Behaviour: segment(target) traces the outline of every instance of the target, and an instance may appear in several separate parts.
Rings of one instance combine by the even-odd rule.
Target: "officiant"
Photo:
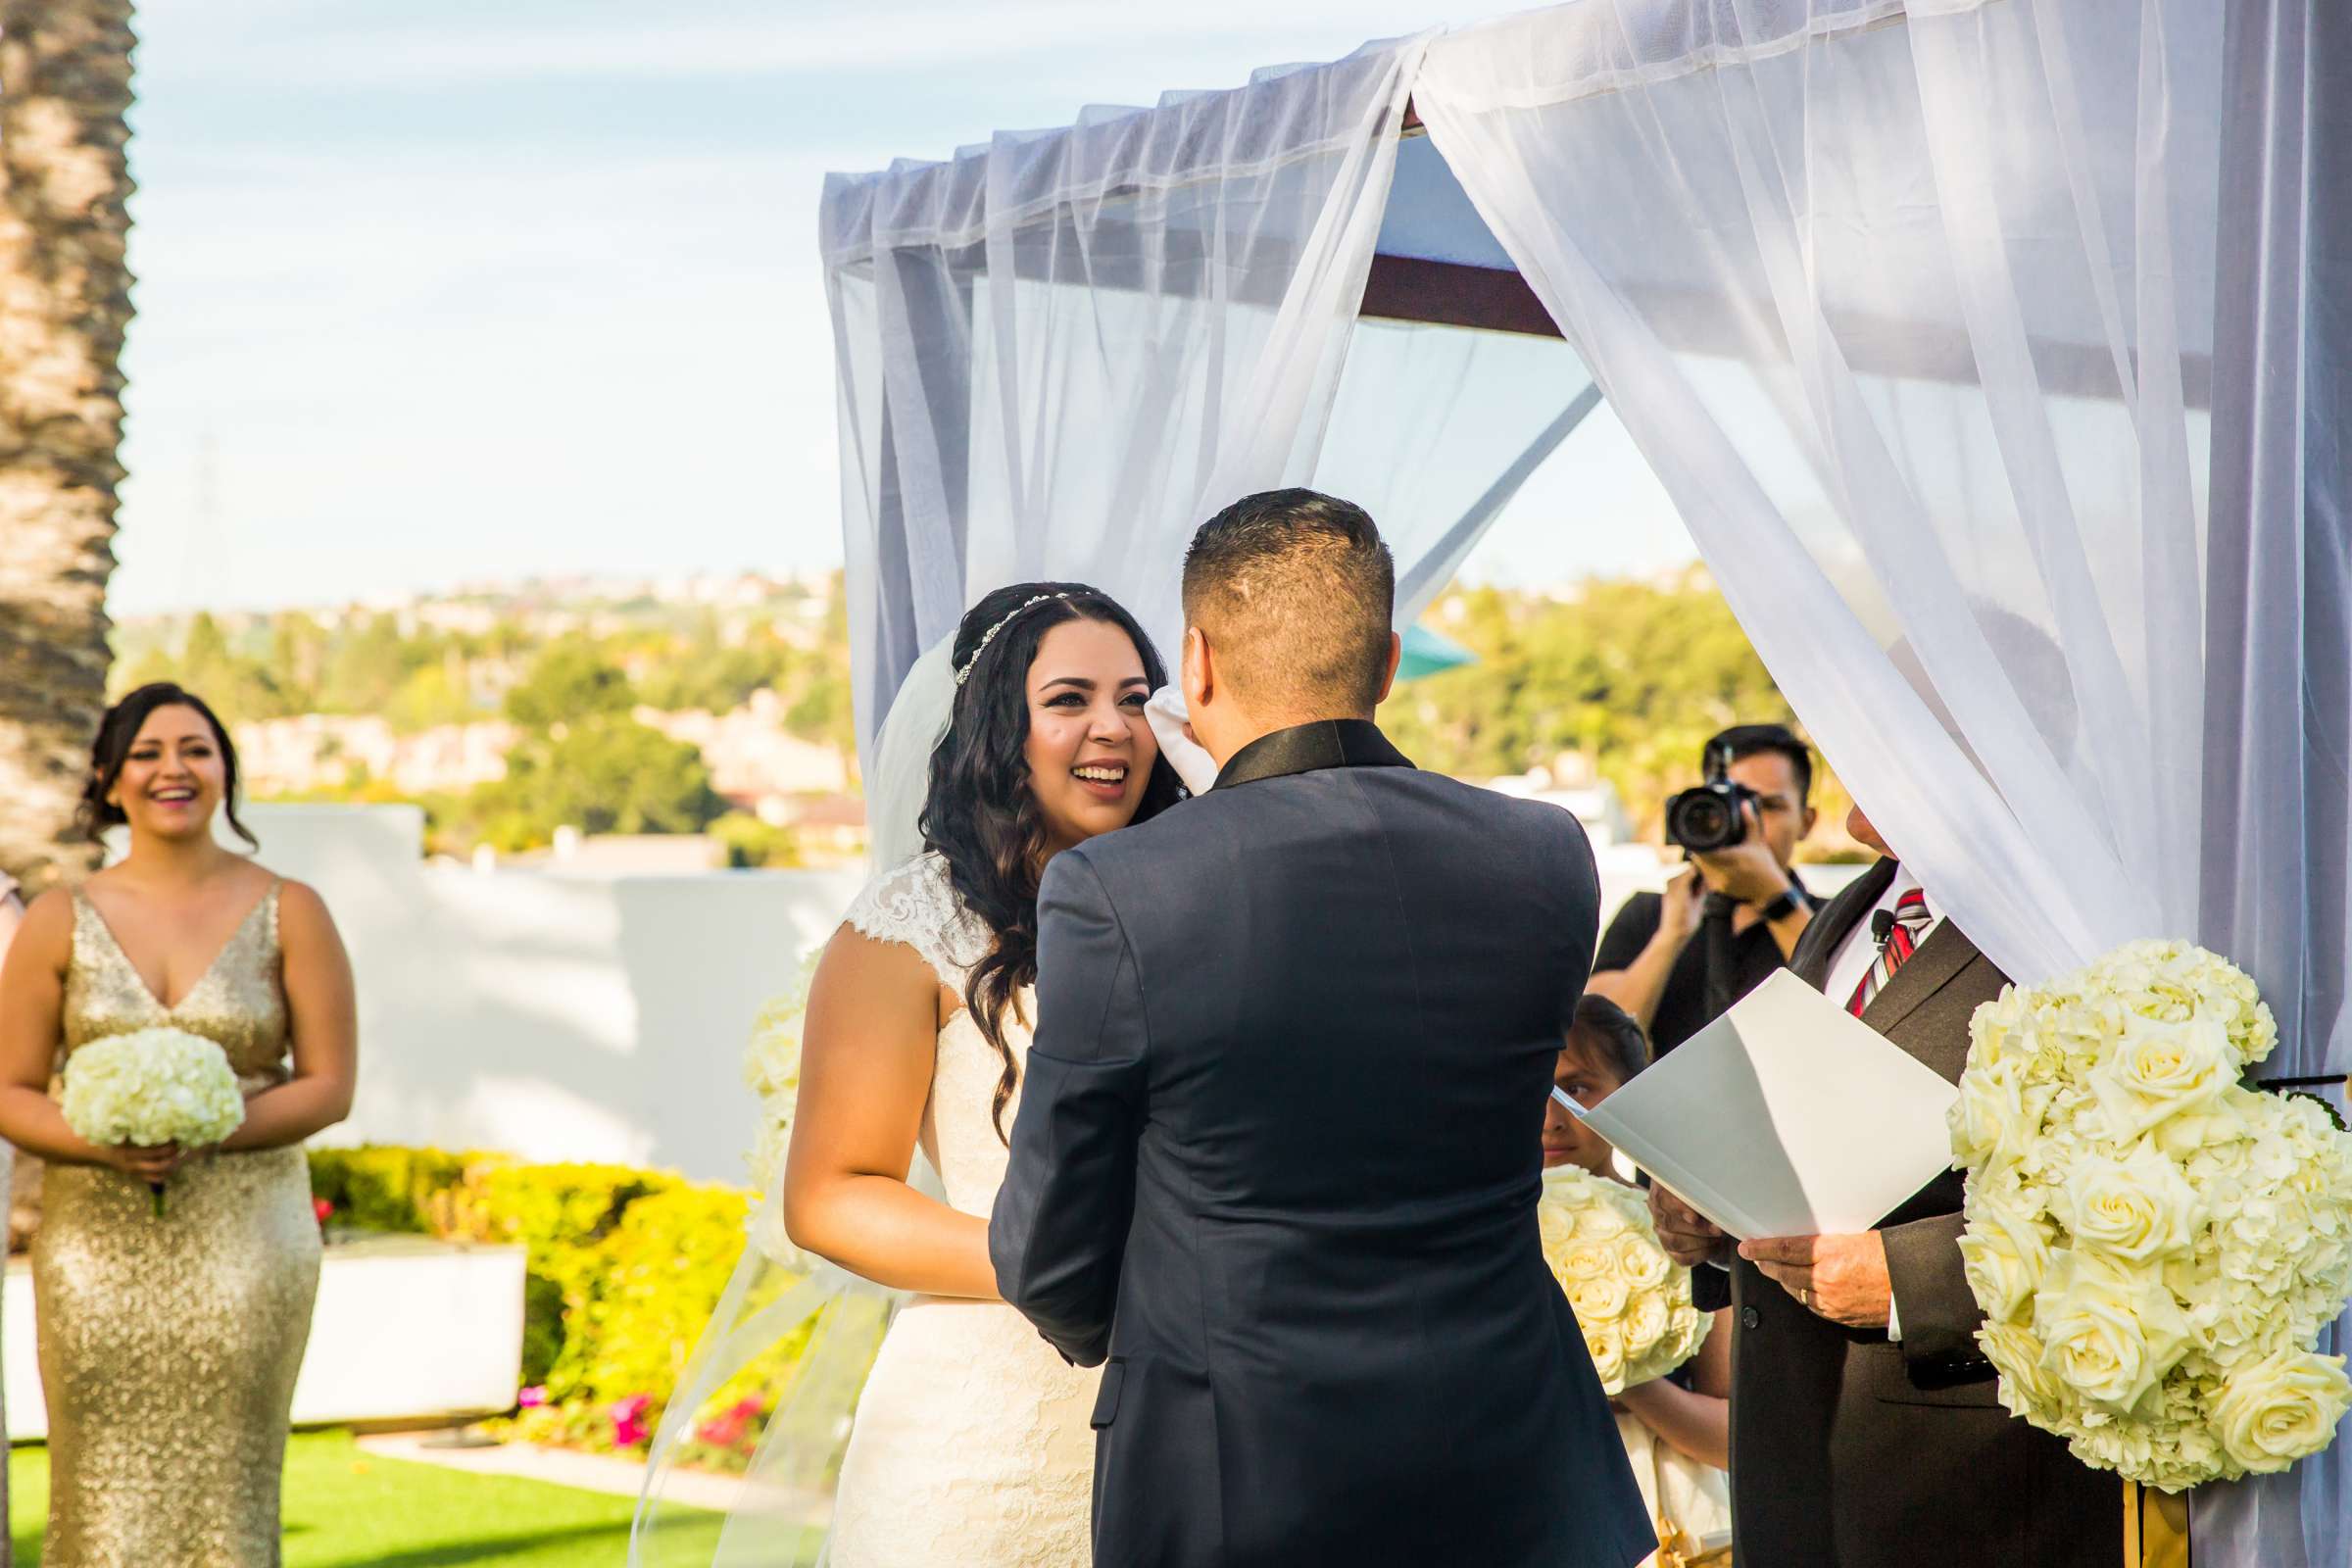
[[[1999,1402],[1997,1376],[1973,1340],[1982,1318],[1961,1263],[1963,1177],[1947,1170],[1863,1234],[1758,1239],[1737,1244],[1661,1187],[1650,1197],[1662,1243],[1700,1279],[1728,1269],[1734,1327],[1731,1436],[1734,1535],[1739,1568],[1885,1568],[1915,1561],[1947,1568],[2113,1568],[2124,1560],[2124,1493],[2116,1478],[2073,1459],[2063,1441],[2011,1416]],[[1851,835],[1886,856],[1815,916],[1789,961],[1793,972],[1943,1077],[1956,1083],[1968,1059],[1970,1015],[2008,982],[1892,853],[1858,807],[1847,819]]]
[[[1643,1027],[1657,1055],[1670,1052],[1781,968],[1794,951],[1818,906],[1793,867],[1793,853],[1817,820],[1810,797],[1813,769],[1809,748],[1781,724],[1740,724],[1710,737],[1700,756],[1706,781],[1674,797],[1667,808],[1667,837],[1686,851],[1688,863],[1661,894],[1636,893],[1621,906],[1602,937],[1587,991],[1614,1002]]]

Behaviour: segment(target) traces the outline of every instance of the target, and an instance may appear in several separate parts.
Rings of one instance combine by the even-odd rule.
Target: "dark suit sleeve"
[[[1892,1296],[1902,1337],[1899,1344],[1908,1362],[1943,1362],[1978,1359],[1981,1354],[1973,1337],[1984,1318],[1964,1277],[1963,1260],[1957,1243],[1965,1223],[1963,1214],[1937,1215],[1882,1230]]]
[[[1009,1162],[989,1226],[989,1247],[1000,1291],[1072,1362],[1090,1367],[1104,1360],[1133,1203],[1147,1036],[1140,980],[1132,953],[1100,877],[1076,849],[1053,858],[1040,893],[1038,1019],[1010,1139]]]
[[[1734,1295],[1732,1276],[1728,1268],[1709,1263],[1704,1263],[1690,1269],[1690,1288],[1693,1307],[1702,1313],[1721,1310],[1733,1304]]]
[[[1571,814],[1546,806],[1544,821],[1557,836],[1547,848],[1557,867],[1559,907],[1557,938],[1561,943],[1562,1007],[1558,1026],[1563,1039],[1594,966],[1593,957],[1599,911],[1599,888],[1595,858],[1581,823]]]
[[[1610,922],[1600,941],[1592,966],[1595,972],[1624,970],[1635,962],[1656,933],[1661,915],[1662,899],[1655,894],[1636,893],[1627,899]]]

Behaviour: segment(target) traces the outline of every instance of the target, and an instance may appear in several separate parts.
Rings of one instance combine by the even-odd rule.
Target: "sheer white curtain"
[[[2215,91],[2219,12],[2108,0],[1942,6],[1931,17],[1856,0],[1801,5],[1697,0],[1657,7],[1559,7],[1439,40],[1416,93],[1434,141],[1591,368],[1671,495],[1770,667],[1846,780],[1988,953],[2020,976],[2047,972],[2132,936],[2196,928],[2202,413],[2211,288]]]
[[[1093,110],[1074,126],[1043,134],[1004,133],[949,162],[828,180],[820,219],[836,330],[847,556],[860,741],[866,746],[915,656],[951,632],[968,602],[1004,581],[1046,577],[1091,581],[1127,603],[1174,659],[1181,549],[1200,519],[1242,493],[1308,479],[1317,461],[1394,172],[1402,110],[1425,39],[1373,44],[1333,65],[1265,74],[1236,91],[1170,96],[1152,110]]]
[[[2252,966],[2282,1024],[2282,1046],[2264,1071],[2281,1076],[2340,1075],[2352,1069],[2352,1031],[2345,1028],[2345,980],[2352,962],[2352,214],[2341,198],[2352,182],[2352,11],[2333,0],[2243,0],[2232,6],[2227,55],[2220,232],[2227,238],[2219,276],[2208,622],[2204,939]],[[2352,1447],[2340,1436],[2336,1449],[2286,1474],[2199,1494],[2195,1526],[2198,1560],[2241,1568],[2336,1564],[2352,1558]],[[2352,1324],[2337,1324],[2334,1349],[2352,1348]]]
[[[1399,629],[1411,623],[1447,585],[1471,550],[1529,479],[1599,405],[1599,394],[1572,349],[1559,339],[1394,321],[1365,320],[1356,330],[1311,480],[1312,487],[1362,505],[1376,520],[1397,563],[1396,621]]]
[[[2251,511],[2214,515],[2248,546],[2233,596],[2207,558],[2226,15],[2213,0],[1587,0],[1439,39],[1415,92],[1422,119],[1482,215],[1577,347],[1672,497],[1760,653],[1854,794],[1985,951],[2019,979],[2043,977],[2133,936],[2200,936],[2251,965],[2296,1038],[2283,1061],[2341,1065],[2346,721],[2342,514],[2288,509],[2277,445]],[[2201,1494],[2200,1567],[2334,1568],[2352,1554],[2342,1510],[2343,1446],[2269,1487]],[[2209,588],[2215,636],[2243,640],[2251,665],[2207,638]]]

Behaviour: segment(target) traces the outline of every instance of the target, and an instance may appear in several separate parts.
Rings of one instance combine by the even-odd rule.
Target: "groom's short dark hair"
[[[1201,628],[1245,703],[1267,711],[1312,711],[1339,706],[1367,712],[1378,703],[1388,668],[1395,590],[1394,560],[1367,512],[1351,503],[1303,488],[1255,493],[1226,508],[1197,530],[1183,571],[1183,605],[1188,623]]]

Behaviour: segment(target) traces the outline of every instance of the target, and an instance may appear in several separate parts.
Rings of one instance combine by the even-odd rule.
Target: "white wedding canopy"
[[[1315,482],[1366,502],[1396,548],[1408,618],[1439,589],[1519,480],[1604,396],[1673,499],[1744,627],[1838,771],[1977,942],[2018,979],[2043,978],[2134,936],[2191,935],[2251,967],[2281,1021],[2278,1075],[2352,1068],[2345,978],[2352,961],[2352,569],[2345,496],[2347,221],[2340,199],[2352,162],[2352,9],[2322,0],[1577,0],[1490,24],[1368,45],[1345,60],[993,139],[947,160],[827,181],[821,222],[834,318],[860,737],[869,742],[905,672],[988,587],[1025,577],[1089,579],[1120,597],[1173,649],[1181,545],[1203,516],[1250,490]],[[2352,1558],[2352,1444],[2280,1476],[2197,1494],[2197,1562],[2232,1568],[2332,1568]],[[1505,371],[1545,393],[1508,418],[1461,417],[1465,388]]]

